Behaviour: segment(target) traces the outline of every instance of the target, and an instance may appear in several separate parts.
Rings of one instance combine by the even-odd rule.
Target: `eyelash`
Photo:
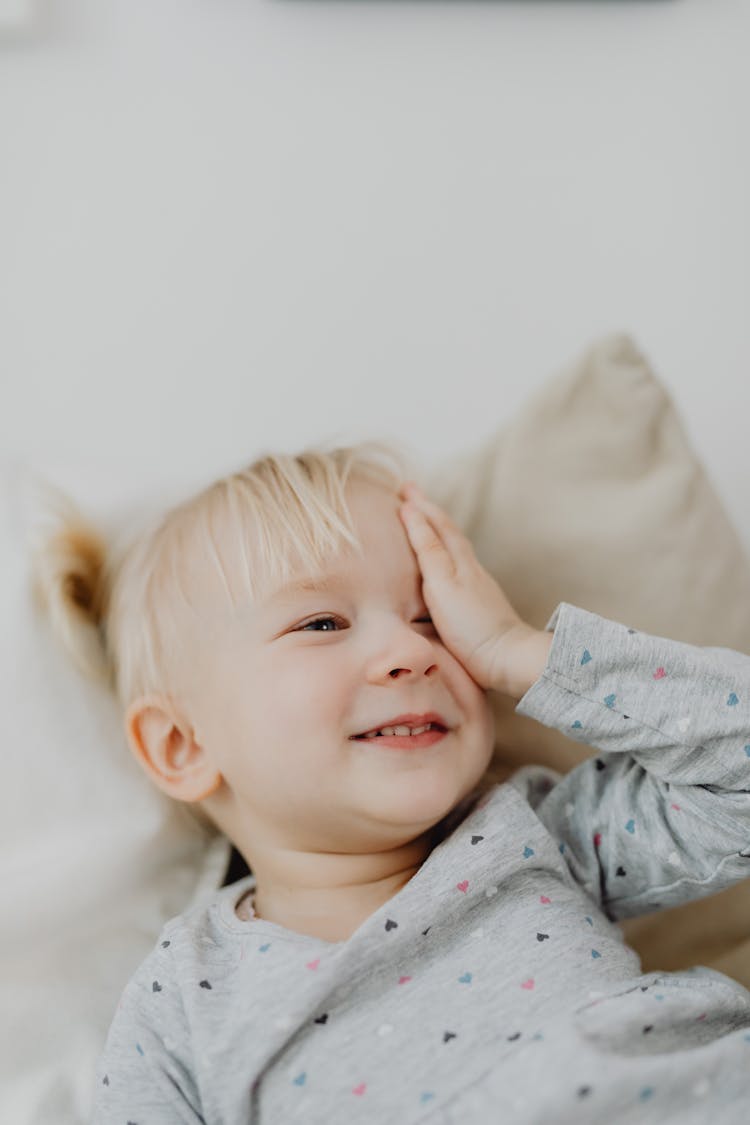
[[[296,631],[306,631],[310,626],[323,622],[331,621],[342,622],[342,618],[332,615],[324,615],[307,622],[298,628]],[[420,619],[415,623],[433,624],[431,617],[428,615]],[[331,630],[310,630],[316,632],[328,632]]]

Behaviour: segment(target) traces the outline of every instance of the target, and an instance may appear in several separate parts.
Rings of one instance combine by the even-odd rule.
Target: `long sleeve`
[[[156,1125],[205,1125],[194,1080],[185,1013],[171,955],[169,933],[165,927],[156,947],[141,964],[126,985],[109,1030],[105,1046],[97,1066],[92,1125]]]
[[[537,815],[556,839],[574,877],[600,905],[611,921],[636,916],[712,894],[750,876],[750,657],[723,648],[702,648],[642,633],[562,602],[546,627],[555,631],[545,671],[518,703],[516,710],[601,751],[563,776],[529,766],[519,770],[516,783],[524,787]]]

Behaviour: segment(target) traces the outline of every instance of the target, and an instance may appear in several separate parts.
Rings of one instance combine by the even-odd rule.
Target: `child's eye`
[[[329,615],[319,617],[310,621],[299,627],[298,631],[308,631],[306,630],[327,632],[333,630],[327,629],[322,627],[330,622],[341,624],[342,619]],[[426,614],[424,617],[417,619],[416,623],[433,624],[431,617]],[[322,628],[314,628],[317,626]]]
[[[304,631],[310,629],[313,631],[332,631],[328,629],[312,629],[312,627],[319,625],[327,624],[328,622],[341,623],[341,618],[330,616],[324,616],[314,619],[299,627],[299,631]]]

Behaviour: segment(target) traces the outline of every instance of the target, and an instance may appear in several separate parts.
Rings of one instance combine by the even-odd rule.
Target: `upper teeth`
[[[376,731],[367,732],[363,737],[368,738],[372,738],[381,735],[411,736],[420,734],[436,726],[431,722],[420,726],[410,727],[406,725],[390,726],[385,726]]]

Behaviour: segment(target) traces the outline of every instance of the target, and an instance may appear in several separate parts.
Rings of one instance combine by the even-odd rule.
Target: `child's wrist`
[[[492,684],[493,689],[519,701],[541,676],[546,666],[554,634],[522,623],[513,628],[503,639],[503,656]]]

